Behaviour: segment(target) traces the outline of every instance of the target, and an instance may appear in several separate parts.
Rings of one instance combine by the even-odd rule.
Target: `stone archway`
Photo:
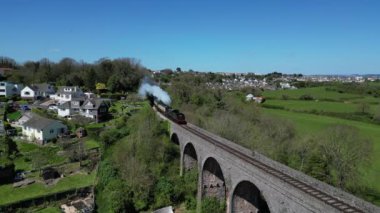
[[[175,133],[173,133],[171,137],[171,141],[177,145],[179,145],[179,139],[177,134]]]
[[[186,171],[188,171],[194,168],[197,168],[197,163],[198,161],[197,154],[194,147],[192,143],[187,143],[184,149],[183,156],[183,169]]]
[[[232,213],[244,212],[245,213],[270,213],[267,203],[262,195],[262,194],[258,188],[252,183],[248,181],[241,181],[235,188],[232,199]]]
[[[205,162],[202,169],[202,183],[201,187],[202,193],[202,198],[205,197],[215,197],[222,201],[226,199],[226,195],[227,191],[225,181],[223,174],[223,173],[219,164],[214,158],[210,157],[205,161]]]

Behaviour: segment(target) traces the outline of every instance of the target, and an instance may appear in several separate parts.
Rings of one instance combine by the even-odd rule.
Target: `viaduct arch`
[[[248,181],[241,181],[243,182],[238,183],[233,192],[232,200],[231,205],[231,211],[234,213],[246,212],[249,213],[270,213],[269,208],[262,194],[258,188],[252,183]]]
[[[185,126],[178,125],[170,121],[170,125],[171,141],[179,146],[181,157],[180,163],[181,167],[180,174],[194,168],[198,170],[198,178],[197,207],[199,209],[202,198],[207,197],[215,197],[226,202],[226,212],[258,212],[262,213],[273,212],[291,213],[298,212],[380,212],[380,208],[373,205],[350,194],[308,176],[270,159],[260,154],[244,148],[232,142],[204,130],[189,123]],[[237,155],[234,151],[228,149],[236,150],[253,161],[247,160]],[[262,166],[266,165],[270,167]]]

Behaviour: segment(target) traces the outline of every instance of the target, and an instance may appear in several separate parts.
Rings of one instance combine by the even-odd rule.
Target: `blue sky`
[[[93,0],[0,0],[0,55],[12,57],[17,61],[36,60],[45,57],[57,61],[64,57],[71,57],[77,60],[92,62],[102,57],[116,58],[123,57],[131,57],[139,59],[143,65],[151,69],[175,68],[180,67],[184,70],[243,72],[252,72],[265,73],[275,71],[290,73],[319,74],[357,74],[371,73],[380,74],[380,0],[265,0],[260,1],[168,0],[101,1]]]

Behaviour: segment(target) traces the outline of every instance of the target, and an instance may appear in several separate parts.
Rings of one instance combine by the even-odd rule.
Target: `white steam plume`
[[[164,104],[169,105],[170,105],[171,101],[171,99],[168,93],[160,88],[159,86],[150,84],[145,78],[138,91],[138,93],[139,95],[146,98],[148,94],[155,96],[158,100],[162,101]]]

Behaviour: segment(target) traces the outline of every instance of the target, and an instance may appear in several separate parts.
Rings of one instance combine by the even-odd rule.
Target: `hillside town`
[[[59,137],[69,134],[67,127],[61,121],[47,118],[32,112],[35,109],[46,110],[56,115],[57,117],[70,120],[76,117],[80,119],[88,119],[88,122],[99,122],[107,119],[109,107],[111,103],[110,99],[98,98],[94,93],[84,92],[77,86],[60,86],[56,92],[54,86],[46,83],[26,86],[9,82],[0,82],[0,90],[3,96],[7,98],[15,97],[19,96],[24,104],[19,105],[17,101],[11,100],[4,104],[8,104],[14,112],[16,111],[20,112],[20,117],[14,120],[8,118],[11,127],[22,127],[22,136],[27,140],[36,142],[40,144],[44,144]]]

